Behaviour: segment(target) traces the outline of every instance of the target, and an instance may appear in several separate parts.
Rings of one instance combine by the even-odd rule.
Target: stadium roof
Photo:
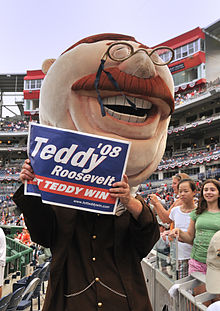
[[[23,92],[24,84],[24,78],[26,75],[26,73],[22,73],[24,74],[0,74],[0,93],[5,92]]]
[[[218,20],[204,28],[203,29],[205,33],[218,40],[219,42],[220,40],[220,19]]]

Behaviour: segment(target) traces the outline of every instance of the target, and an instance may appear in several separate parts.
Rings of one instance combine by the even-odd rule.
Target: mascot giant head
[[[43,63],[42,70],[47,73],[42,86],[40,101],[40,123],[47,125],[124,140],[128,140],[132,143],[126,172],[131,186],[136,186],[145,180],[157,167],[163,155],[166,146],[167,130],[171,114],[174,108],[174,101],[173,97],[174,89],[172,75],[166,65],[172,58],[173,51],[168,49],[169,61],[165,62],[159,57],[158,52],[163,51],[164,47],[159,47],[152,49],[136,41],[133,37],[117,34],[99,34],[81,40],[69,48],[56,60],[47,60]]]

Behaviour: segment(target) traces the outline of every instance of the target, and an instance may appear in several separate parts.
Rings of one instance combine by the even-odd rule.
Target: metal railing
[[[26,275],[26,271],[28,264],[30,264],[32,260],[33,253],[33,249],[17,241],[12,238],[6,236],[7,254],[6,258],[6,262],[5,273],[4,278],[6,278],[12,273],[16,273],[14,272],[20,271],[22,277]]]
[[[161,269],[158,265],[158,261],[167,259],[163,256],[157,256],[157,252],[153,249],[148,256],[142,260],[142,266],[148,292],[152,307],[154,311],[161,311],[166,304],[169,311],[206,311],[207,309],[206,302],[211,303],[216,297],[216,295],[205,292],[196,296],[195,291],[196,287],[200,286],[205,284],[205,275],[201,273],[194,273],[184,278],[175,281],[175,274],[172,274],[173,269],[171,269],[171,273],[168,274]],[[170,296],[169,291],[171,287],[175,288],[175,295]]]

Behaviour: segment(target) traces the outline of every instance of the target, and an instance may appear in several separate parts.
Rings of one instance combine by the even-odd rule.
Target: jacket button
[[[102,302],[98,302],[98,307],[102,307]]]
[[[96,258],[94,257],[91,259],[94,261],[96,261]]]
[[[96,235],[93,235],[92,238],[95,239],[96,239]]]
[[[100,279],[97,277],[95,279],[96,282],[99,282]]]

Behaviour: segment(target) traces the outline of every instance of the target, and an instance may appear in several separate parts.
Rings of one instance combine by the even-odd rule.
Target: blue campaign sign
[[[112,139],[95,135],[82,133],[74,131],[55,128],[34,123],[30,123],[28,141],[28,153],[31,164],[35,174],[35,179],[25,184],[25,194],[41,196],[43,202],[60,206],[108,214],[114,214],[117,201],[111,197],[108,190],[114,182],[122,180],[122,177],[125,171],[130,148],[130,143],[127,141]]]

